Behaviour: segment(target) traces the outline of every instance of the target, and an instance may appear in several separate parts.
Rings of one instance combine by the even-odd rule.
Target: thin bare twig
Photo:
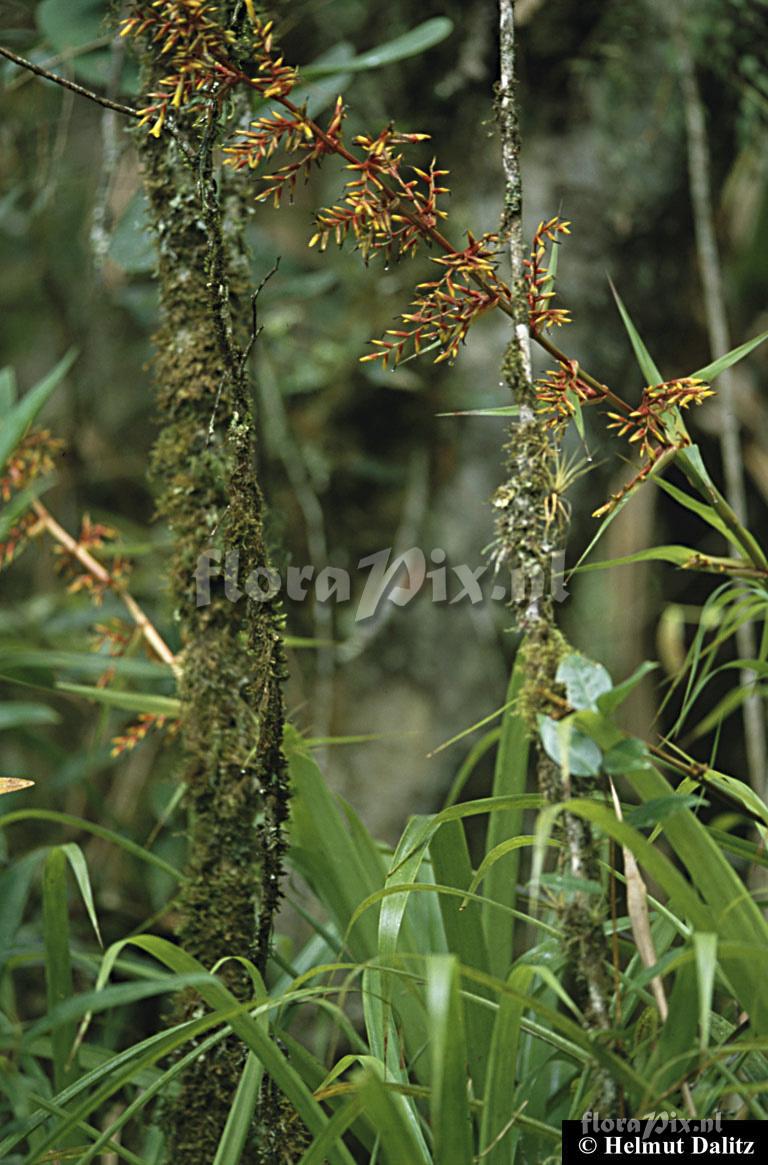
[[[160,660],[171,668],[177,677],[182,673],[175,656],[149,618],[129,592],[116,584],[109,571],[83,546],[78,542],[60,525],[42,502],[35,500],[32,505],[42,527],[70,554],[74,557],[95,580],[114,591],[125,605],[134,622],[148,644]]]
[[[710,170],[710,159],[704,111],[686,28],[686,4],[675,8],[673,25],[685,116],[691,201],[693,209],[696,243],[711,354],[716,360],[731,349],[719,250],[715,233]],[[740,523],[745,524],[747,510],[744,472],[738,420],[734,400],[735,384],[732,370],[728,369],[719,376],[720,444],[726,488],[726,496]],[[754,690],[757,677],[752,670],[745,669],[740,676],[742,686],[753,690],[745,699],[742,710],[750,783],[761,795],[765,795],[767,750],[764,701]],[[736,640],[739,657],[753,660],[756,649],[755,627],[751,622],[737,628]]]
[[[0,45],[0,56],[4,57],[20,67],[42,78],[58,85],[90,100],[103,107],[137,119],[141,117],[140,112],[134,108],[100,95],[72,81],[35,64],[4,46]]]

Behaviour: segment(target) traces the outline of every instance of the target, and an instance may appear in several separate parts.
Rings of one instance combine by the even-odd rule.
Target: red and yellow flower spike
[[[531,333],[535,336],[545,329],[570,323],[570,313],[564,309],[557,309],[550,307],[550,302],[555,293],[549,268],[544,262],[547,252],[547,242],[553,245],[557,244],[561,235],[570,235],[570,222],[556,216],[540,223],[534,236],[529,258],[523,261],[525,270],[526,290],[529,314],[529,325]]]

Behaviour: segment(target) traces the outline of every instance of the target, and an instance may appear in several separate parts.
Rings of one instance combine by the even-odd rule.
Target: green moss
[[[169,587],[181,639],[182,769],[189,823],[188,860],[178,903],[178,937],[185,949],[208,967],[229,958],[220,973],[236,996],[247,1000],[253,991],[249,974],[235,958],[248,958],[264,971],[279,893],[289,789],[282,750],[284,662],[281,613],[278,601],[257,602],[245,596],[234,603],[213,586],[210,605],[197,607],[195,571],[200,554],[213,548],[238,555],[240,585],[253,569],[268,566],[263,527],[264,503],[255,472],[254,435],[248,386],[239,352],[246,338],[235,321],[249,316],[240,222],[235,205],[228,209],[226,224],[210,189],[201,209],[198,168],[189,165],[171,134],[157,140],[143,132],[138,140],[158,257],[161,321],[155,337],[155,373],[158,432],[150,469],[158,492],[157,511],[174,535]],[[176,1165],[210,1165],[244,1065],[243,1046],[235,1039],[226,1041],[183,1074],[178,1095],[166,1105],[163,1118],[169,1159]],[[263,1160],[256,1123],[242,1160],[254,1164]],[[174,1019],[187,1018],[198,1004],[194,996],[178,999]],[[184,132],[191,150],[201,150],[198,130]]]

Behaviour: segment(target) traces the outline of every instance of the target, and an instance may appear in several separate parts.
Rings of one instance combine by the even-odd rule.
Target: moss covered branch
[[[567,529],[566,513],[547,504],[559,454],[537,400],[531,374],[528,319],[524,283],[520,141],[515,82],[515,28],[513,0],[500,0],[500,79],[497,104],[505,185],[501,230],[509,249],[515,310],[514,329],[501,370],[519,410],[517,422],[510,429],[507,446],[506,479],[492,499],[496,513],[496,562],[523,578],[524,586],[516,588],[513,608],[517,625],[527,633],[524,643],[524,680],[520,700],[533,734],[538,711],[547,712],[547,694],[557,687],[555,678],[559,662],[568,649],[556,625],[550,573],[553,553],[563,545]],[[588,895],[577,891],[564,896],[561,907],[563,946],[576,998],[594,1029],[609,1029],[612,985],[608,971],[609,951],[603,928],[605,910]],[[589,824],[564,813],[562,829],[568,875],[580,881],[596,880],[598,873],[596,841]],[[559,802],[570,796],[570,778],[539,748],[536,763],[540,790],[549,802]],[[602,1079],[599,1107],[610,1112],[616,1099],[612,1080]]]
[[[254,430],[246,360],[250,289],[237,201],[222,207],[212,155],[218,142],[218,112],[214,92],[202,128],[193,114],[178,120],[176,132],[158,139],[143,132],[137,136],[157,253],[162,322],[155,336],[158,434],[151,469],[159,491],[158,512],[172,530],[174,548],[170,579],[171,597],[180,632],[183,770],[189,819],[189,851],[180,902],[179,938],[187,951],[209,966],[228,958],[220,972],[237,996],[246,999],[252,991],[251,979],[239,959],[248,959],[264,973],[279,892],[289,785],[282,751],[284,658],[281,613],[276,599],[244,594],[234,602],[222,587],[212,589],[211,602],[197,606],[196,579],[200,556],[227,549],[244,577],[270,570],[264,534],[264,501],[256,474]],[[169,1161],[210,1165],[244,1064],[243,1049],[230,1040],[184,1075],[180,1094],[166,1114]],[[163,72],[151,49],[142,60],[148,89]],[[242,1160],[263,1160],[255,1134]],[[180,1002],[182,1016],[192,1011],[194,999]]]

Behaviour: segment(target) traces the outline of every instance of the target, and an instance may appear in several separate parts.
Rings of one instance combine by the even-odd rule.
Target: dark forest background
[[[366,270],[351,250],[320,257],[306,248],[313,207],[333,200],[341,178],[329,165],[288,212],[254,204],[248,229],[254,284],[281,258],[259,301],[260,336],[256,357],[261,473],[270,506],[269,535],[275,564],[355,566],[362,557],[386,547],[444,548],[450,561],[479,565],[494,530],[489,499],[502,476],[503,420],[436,415],[508,403],[498,375],[505,331],[499,320],[479,323],[455,368],[415,360],[394,374],[358,362],[369,338],[381,334],[411,291],[413,264]],[[0,363],[14,368],[20,387],[32,386],[73,345],[80,357],[45,412],[45,423],[67,443],[47,502],[66,527],[77,530],[82,513],[113,526],[135,566],[132,589],[174,644],[174,623],[162,588],[166,533],[153,520],[154,500],[145,465],[154,434],[150,368],[156,307],[151,255],[132,136],[110,114],[2,63],[3,118],[0,124]],[[665,5],[614,0],[529,0],[518,7],[526,230],[556,213],[573,221],[573,235],[559,255],[558,288],[574,319],[569,348],[608,382],[636,392],[641,386],[607,282],[612,277],[665,376],[679,376],[709,359],[693,232],[682,105]],[[325,646],[292,650],[289,704],[295,722],[316,737],[374,737],[327,746],[325,769],[377,835],[392,841],[409,813],[438,808],[473,738],[428,758],[443,741],[501,706],[516,639],[504,604],[432,604],[424,594],[363,630],[354,620],[354,604],[287,603],[289,635],[324,640]],[[423,149],[450,170],[453,232],[497,227],[503,190],[492,104],[497,71],[495,6],[487,0],[387,0],[293,0],[274,4],[288,61],[339,64],[323,98],[330,103],[340,87],[352,105],[352,129],[374,130],[388,122],[433,136]],[[25,800],[92,817],[143,843],[173,799],[173,745],[156,734],[121,759],[111,757],[111,739],[131,717],[50,690],[56,678],[94,680],[59,653],[87,650],[94,628],[119,612],[108,598],[96,614],[87,596],[69,596],[49,546],[33,544],[0,578],[0,773],[37,781]],[[700,0],[691,25],[705,110],[733,343],[767,328],[768,171],[765,63],[766,6],[761,2]],[[654,564],[577,576],[561,613],[565,631],[620,679],[645,658],[659,659],[668,676],[679,668],[711,581]],[[1,39],[16,51],[78,80],[129,97],[138,91],[134,64],[109,32],[100,0],[0,3]],[[767,354],[762,349],[736,370],[752,531],[768,540]],[[600,557],[618,556],[657,542],[695,542],[702,532],[661,491],[643,489],[612,526]],[[161,872],[127,885],[116,860],[101,872],[99,895],[116,926],[136,925],[166,898]],[[423,54],[370,71],[344,73],[344,62],[438,15],[453,20],[453,34]],[[575,561],[595,530],[590,514],[622,481],[602,461],[601,438],[587,436],[593,470],[576,484],[568,561]],[[720,465],[715,405],[707,405],[690,422],[712,468]],[[739,714],[724,724],[718,767],[744,772]],[[626,727],[648,735],[658,710],[652,685],[627,705]],[[170,828],[157,839],[157,852],[176,858],[182,839]],[[468,791],[484,792],[490,775],[481,763]],[[693,755],[708,756],[712,739],[688,742]],[[19,845],[36,842],[29,824],[15,835]],[[37,708],[19,725],[18,702]],[[702,708],[719,698],[715,681]]]

